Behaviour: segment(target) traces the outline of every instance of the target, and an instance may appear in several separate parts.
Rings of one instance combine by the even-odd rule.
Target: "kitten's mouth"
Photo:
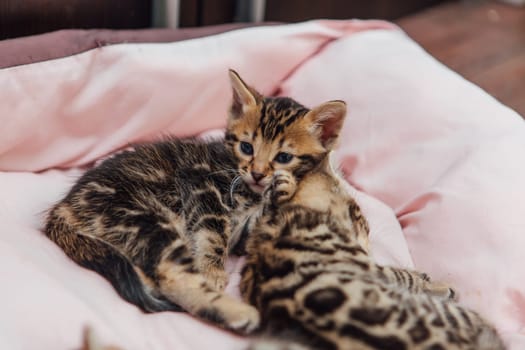
[[[260,194],[261,193],[264,191],[265,186],[261,185],[263,184],[255,183],[249,183],[248,185],[252,191],[253,191]]]

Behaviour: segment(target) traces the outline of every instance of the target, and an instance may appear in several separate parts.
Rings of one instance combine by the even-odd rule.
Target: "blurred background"
[[[264,21],[272,21],[295,22],[315,18],[379,18],[392,20],[443,2],[442,0],[278,0],[0,0],[0,26],[1,38],[6,38],[39,33],[55,29],[70,28],[139,28],[168,26],[173,27],[187,27],[211,25],[233,22]]]
[[[372,18],[389,20],[396,23],[424,48],[440,61],[483,88],[504,103],[525,115],[525,0],[314,0],[0,0],[0,40],[38,34],[61,29],[112,29],[179,28],[203,27],[230,23],[295,22],[318,18],[342,19],[355,18],[368,19]]]

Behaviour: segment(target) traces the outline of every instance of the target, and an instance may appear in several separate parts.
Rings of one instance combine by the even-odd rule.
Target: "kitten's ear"
[[[230,113],[233,118],[238,118],[242,116],[248,109],[256,107],[258,101],[260,97],[259,93],[252,88],[245,84],[243,80],[240,77],[235,71],[230,69],[229,74],[233,95],[232,106],[231,104]]]
[[[309,111],[307,117],[312,123],[312,130],[319,138],[323,147],[330,151],[334,147],[337,140],[345,118],[347,109],[345,101],[333,100],[322,104]]]

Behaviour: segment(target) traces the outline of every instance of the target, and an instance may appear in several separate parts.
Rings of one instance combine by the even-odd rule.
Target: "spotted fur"
[[[254,307],[240,302],[222,293],[228,278],[223,266],[227,255],[233,251],[241,253],[243,249],[241,236],[260,201],[260,193],[276,168],[300,178],[326,151],[326,147],[336,135],[336,126],[344,115],[345,105],[341,102],[329,102],[310,110],[291,99],[265,97],[244,83],[236,73],[231,70],[230,77],[233,94],[225,140],[207,143],[199,140],[169,138],[155,142],[133,145],[132,149],[113,156],[85,173],[76,183],[67,195],[49,211],[44,233],[79,265],[97,272],[107,278],[123,298],[148,312],[172,310],[184,310],[199,318],[238,332],[249,332],[259,325],[259,314]],[[248,142],[251,152],[246,152]]]
[[[247,262],[242,273],[241,293],[245,301],[255,306],[261,313],[260,339],[252,345],[252,349],[339,349],[366,350],[373,349],[406,350],[410,349],[431,350],[447,349],[492,350],[505,349],[495,330],[476,313],[459,305],[455,300],[455,292],[444,284],[432,282],[425,273],[378,265],[370,257],[368,251],[368,225],[358,206],[345,189],[344,182],[334,173],[326,157],[316,170],[312,170],[298,182],[287,174],[276,173],[272,182],[264,196],[263,212],[254,224],[247,246]]]

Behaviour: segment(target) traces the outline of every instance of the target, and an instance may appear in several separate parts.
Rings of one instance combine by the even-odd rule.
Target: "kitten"
[[[262,189],[268,185],[274,171],[279,170],[299,179],[314,166],[328,143],[337,136],[334,131],[345,111],[344,103],[335,101],[323,104],[311,110],[287,97],[265,97],[244,83],[237,73],[229,71],[233,95],[224,141],[207,143],[194,139],[169,138],[161,141],[134,145],[132,149],[113,156],[85,173],[62,200],[49,211],[44,233],[53,241],[75,262],[104,276],[124,299],[149,312],[182,309],[199,318],[237,332],[249,332],[258,326],[259,315],[256,309],[222,293],[228,279],[224,266],[227,255],[237,246],[242,253],[242,244],[237,244],[250,216],[257,210]]]
[[[261,337],[252,344],[252,349],[356,349],[387,349],[391,350],[414,349],[429,350],[448,349],[497,350],[505,347],[495,330],[476,313],[459,305],[453,300],[455,293],[445,285],[431,282],[425,274],[407,270],[377,265],[368,254],[368,225],[358,206],[345,189],[344,181],[333,171],[326,156],[318,168],[311,171],[300,181],[286,173],[277,172],[263,199],[263,212],[254,224],[247,243],[247,262],[242,272],[241,291],[244,300],[257,307],[261,314]]]

